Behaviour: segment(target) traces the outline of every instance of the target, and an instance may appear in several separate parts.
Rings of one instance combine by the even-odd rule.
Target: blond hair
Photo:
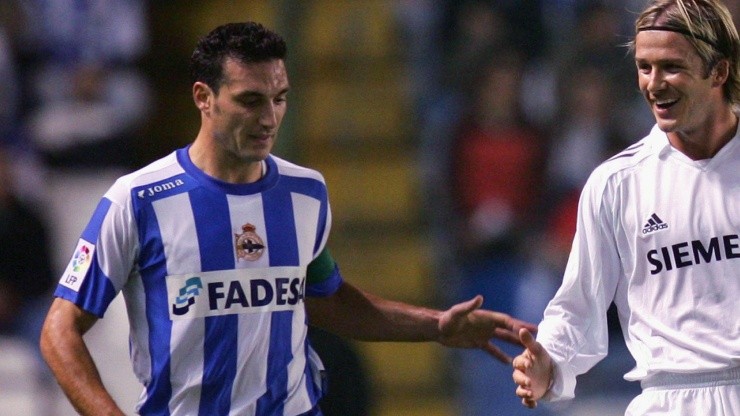
[[[683,34],[694,47],[703,62],[706,77],[723,58],[729,62],[728,78],[723,87],[724,96],[732,104],[740,104],[740,40],[731,15],[727,8],[719,0],[652,0],[635,21],[635,33],[645,30],[663,30],[672,31]],[[630,49],[634,51],[634,39],[629,45]]]

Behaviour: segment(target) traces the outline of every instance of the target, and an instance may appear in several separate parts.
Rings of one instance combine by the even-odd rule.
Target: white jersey
[[[140,170],[119,179],[104,196],[84,233],[55,293],[100,317],[119,291],[123,292],[131,325],[130,348],[134,372],[145,387],[136,411],[145,415],[298,415],[314,411],[321,394],[315,356],[308,344],[304,296],[321,296],[333,293],[342,281],[333,261],[318,274],[311,267],[324,250],[331,222],[326,186],[320,174],[270,155],[264,177],[255,183],[240,185],[221,182],[207,176],[191,162],[186,147]]]
[[[709,160],[693,161],[670,145],[666,134],[655,126],[647,137],[599,166],[590,177],[581,195],[576,234],[561,287],[546,309],[537,337],[556,363],[553,385],[546,399],[573,398],[577,375],[584,373],[607,355],[608,337],[606,312],[612,301],[616,304],[626,343],[636,362],[636,367],[625,375],[626,380],[648,380],[657,374],[707,372],[740,366],[740,177],[740,139],[736,136]]]

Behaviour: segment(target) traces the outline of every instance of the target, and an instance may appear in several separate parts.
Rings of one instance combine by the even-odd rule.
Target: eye
[[[671,73],[677,73],[681,71],[682,69],[683,68],[679,65],[675,64],[666,64],[664,68],[666,72]]]
[[[637,64],[637,68],[639,72],[644,74],[648,74],[651,72],[652,68],[649,64],[641,63],[638,62]]]
[[[238,100],[239,103],[243,106],[247,108],[255,108],[261,105],[261,100],[256,98],[245,98],[247,99]]]

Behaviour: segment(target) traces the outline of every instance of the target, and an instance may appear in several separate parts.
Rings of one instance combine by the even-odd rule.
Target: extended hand
[[[526,347],[525,351],[513,360],[513,377],[514,381],[518,386],[515,393],[522,399],[522,404],[530,408],[536,407],[537,401],[549,390],[553,371],[553,365],[550,356],[540,343],[536,342],[532,334],[526,329],[521,329],[519,333],[522,344]]]
[[[534,332],[537,326],[514,318],[504,313],[479,309],[483,302],[483,297],[479,295],[471,300],[454,305],[443,313],[439,320],[439,328],[441,335],[438,341],[445,346],[464,348],[481,348],[505,364],[511,363],[511,358],[492,343],[490,339],[495,338],[518,345],[522,345],[517,334],[522,327]]]

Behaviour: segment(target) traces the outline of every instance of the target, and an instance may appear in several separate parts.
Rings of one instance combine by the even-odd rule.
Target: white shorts
[[[643,392],[631,401],[624,416],[736,416],[740,415],[740,367],[710,373],[688,374],[661,374],[642,382]]]

